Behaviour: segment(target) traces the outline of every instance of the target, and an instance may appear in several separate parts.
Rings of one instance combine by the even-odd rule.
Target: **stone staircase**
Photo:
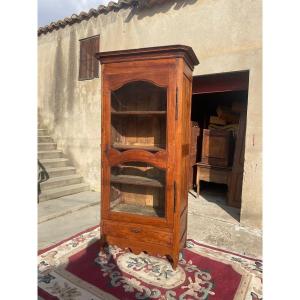
[[[63,152],[57,149],[57,145],[49,135],[47,129],[38,129],[38,159],[45,169],[49,176],[49,179],[41,183],[41,193],[39,197],[39,202],[58,198],[64,196],[75,194],[85,191],[89,191],[89,185],[83,181],[83,177],[77,174],[75,167],[71,166],[69,160],[63,156]]]

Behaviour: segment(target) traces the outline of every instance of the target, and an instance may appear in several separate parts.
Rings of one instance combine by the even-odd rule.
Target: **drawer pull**
[[[130,230],[134,233],[140,233],[141,231],[141,229],[139,228],[133,228]]]

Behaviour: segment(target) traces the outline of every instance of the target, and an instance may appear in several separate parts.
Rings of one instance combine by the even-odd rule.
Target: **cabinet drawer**
[[[137,240],[141,242],[146,242],[159,244],[161,243],[168,244],[172,244],[172,233],[166,231],[158,230],[155,228],[150,227],[139,224],[128,224],[116,222],[108,221],[104,221],[102,231],[103,229],[103,234],[114,236],[114,237],[127,238],[131,240]]]

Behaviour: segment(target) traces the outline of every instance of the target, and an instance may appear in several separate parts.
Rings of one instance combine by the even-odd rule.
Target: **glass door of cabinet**
[[[110,184],[110,210],[114,212],[120,212],[146,216],[159,217],[165,217],[165,170],[160,169],[155,167],[150,164],[143,162],[127,162],[111,167]]]
[[[139,161],[138,156],[139,150],[155,153],[166,150],[167,114],[167,88],[161,87],[147,81],[134,81],[126,84],[118,89],[111,92],[110,110],[111,118],[110,142],[111,148],[119,151],[124,157],[124,161],[110,167],[110,211],[138,215],[162,218],[166,218],[166,170],[153,166],[151,162]],[[127,150],[135,150],[137,157],[136,161],[126,161],[125,156]]]
[[[143,81],[135,81],[127,84],[115,91],[111,92],[111,146],[119,151],[124,151],[132,149],[139,149],[154,152],[166,149],[166,133],[167,111],[167,89],[155,85],[149,82]]]

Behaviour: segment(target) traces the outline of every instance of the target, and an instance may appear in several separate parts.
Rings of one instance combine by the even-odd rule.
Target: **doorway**
[[[191,143],[190,164],[191,162],[189,185],[194,194],[202,201],[217,205],[227,212],[232,217],[239,222],[241,203],[244,162],[245,139],[248,93],[249,71],[242,71],[238,72],[224,73],[198,76],[193,77],[193,88],[191,118]]]

